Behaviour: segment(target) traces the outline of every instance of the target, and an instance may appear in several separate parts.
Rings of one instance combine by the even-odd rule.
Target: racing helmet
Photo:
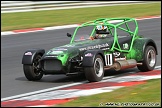
[[[103,25],[97,25],[96,28],[96,34],[99,34],[99,31],[103,31],[106,32],[107,28],[107,26]]]

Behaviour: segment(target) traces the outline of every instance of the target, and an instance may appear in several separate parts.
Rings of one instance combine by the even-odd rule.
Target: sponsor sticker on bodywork
[[[56,50],[51,50],[46,54],[62,54],[63,52],[64,51]]]
[[[62,51],[66,51],[68,49],[63,48],[60,48],[52,50],[55,51],[53,50],[59,51],[57,50]]]
[[[60,54],[64,52],[62,51],[58,51],[60,50],[56,51],[53,50],[51,53],[52,54]]]
[[[126,44],[123,44],[123,49],[128,49],[129,47],[128,43],[124,43]]]
[[[75,45],[65,45],[65,47],[75,47]]]
[[[115,61],[122,60],[126,60],[126,57],[122,58],[121,57],[119,58],[115,58]]]
[[[119,57],[120,56],[120,52],[115,52],[113,53],[115,57]]]
[[[106,48],[110,49],[108,48],[109,44],[107,43],[103,44],[101,44],[100,46],[100,44],[92,46],[90,46],[78,49],[81,51],[93,49],[101,49]]]
[[[92,57],[94,55],[92,53],[89,53],[85,54],[85,57]]]
[[[32,55],[32,53],[30,52],[26,52],[25,55]]]

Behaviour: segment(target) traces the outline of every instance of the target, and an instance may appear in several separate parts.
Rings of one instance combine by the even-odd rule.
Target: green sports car
[[[42,75],[53,74],[51,75],[59,74],[72,75],[80,73],[84,73],[88,81],[91,82],[101,81],[104,76],[104,71],[110,69],[114,69],[117,71],[124,69],[132,68],[137,67],[141,71],[148,71],[153,70],[156,64],[156,55],[158,54],[156,45],[154,40],[138,35],[138,25],[137,21],[133,18],[100,18],[95,20],[84,23],[77,26],[73,34],[67,33],[67,38],[71,38],[70,43],[62,46],[53,48],[47,51],[46,53],[44,49],[28,49],[24,54],[22,60],[23,67],[24,73],[27,79],[32,81],[39,80],[44,76]]]

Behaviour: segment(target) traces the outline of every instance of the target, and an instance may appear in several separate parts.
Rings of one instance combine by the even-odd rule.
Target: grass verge
[[[97,95],[79,97],[79,98],[70,102],[61,105],[57,105],[54,107],[100,107],[100,105],[98,104],[102,103],[103,107],[107,106],[108,107],[115,105],[115,107],[118,106],[124,106],[124,105],[128,107],[128,106],[130,107],[134,105],[135,107],[135,105],[139,107],[152,107],[156,106],[157,107],[161,106],[161,79],[151,79],[153,80],[148,80],[147,83],[133,86],[125,87],[118,89],[115,90],[111,92],[96,94]],[[127,104],[127,103],[131,103],[132,104]]]
[[[61,10],[57,10],[41,11],[17,13],[5,13],[1,14],[1,31],[5,31],[21,29],[33,28],[40,27],[56,26],[61,25],[72,24],[76,24],[81,23],[103,17],[103,18],[118,17],[135,17],[148,16],[161,15],[161,3],[159,2],[160,3],[142,4],[127,5],[113,6],[105,6],[101,7],[85,8],[71,9]]]

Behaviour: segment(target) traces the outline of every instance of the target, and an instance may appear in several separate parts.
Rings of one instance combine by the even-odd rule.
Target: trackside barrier
[[[1,1],[1,13],[5,13],[22,12],[38,11],[45,10],[53,10],[66,9],[79,8],[92,7],[107,6],[118,5],[134,3],[134,4],[141,3],[151,3],[154,1]]]

